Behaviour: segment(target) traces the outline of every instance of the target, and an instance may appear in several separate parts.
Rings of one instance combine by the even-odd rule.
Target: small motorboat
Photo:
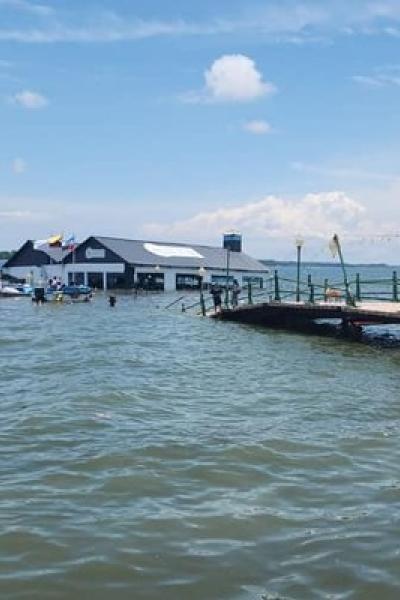
[[[89,286],[79,285],[62,285],[64,286],[56,287],[50,286],[45,289],[41,287],[36,288],[33,290],[32,297],[33,301],[38,303],[49,302],[54,302],[61,303],[66,301],[69,302],[88,302],[92,297],[92,290]]]
[[[33,287],[29,284],[25,283],[26,284],[19,284],[14,287],[24,296],[31,296],[33,291]]]
[[[23,293],[16,288],[17,287],[9,286],[3,286],[1,287],[0,288],[0,297],[6,298],[23,296]]]

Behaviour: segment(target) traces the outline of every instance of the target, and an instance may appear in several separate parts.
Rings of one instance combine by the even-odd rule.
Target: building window
[[[88,284],[91,288],[96,289],[103,289],[103,273],[99,272],[89,272],[88,275]]]
[[[212,275],[211,280],[212,283],[218,284],[222,286],[226,286],[227,280],[227,279],[226,275]],[[229,276],[228,279],[228,283],[231,287],[235,278],[233,276]]]
[[[176,274],[176,290],[199,290],[202,278],[198,275],[190,274]]]
[[[156,273],[137,273],[137,282],[138,288],[145,290],[152,291],[164,291],[164,274]]]
[[[118,289],[125,288],[126,284],[125,275],[120,273],[107,273],[107,289]]]
[[[69,272],[68,275],[68,285],[76,284],[77,285],[84,285],[84,273],[82,272]]]
[[[243,276],[243,285],[246,286],[250,283],[251,285],[255,287],[259,287],[261,290],[263,287],[263,279],[262,277],[250,276]]]

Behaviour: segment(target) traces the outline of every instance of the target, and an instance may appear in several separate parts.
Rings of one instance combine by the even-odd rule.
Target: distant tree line
[[[3,260],[7,260],[13,256],[14,255],[16,251],[14,250],[10,251],[0,251],[0,259]]]

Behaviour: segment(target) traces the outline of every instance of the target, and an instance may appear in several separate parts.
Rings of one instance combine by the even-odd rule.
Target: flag
[[[336,234],[335,234],[329,243],[329,248],[332,254],[333,258],[335,258],[338,254],[338,238]]]
[[[73,234],[68,237],[68,238],[63,240],[62,244],[62,248],[65,249],[72,251],[75,249],[76,245],[76,239],[74,234]]]
[[[47,241],[48,245],[51,247],[61,247],[62,245],[63,238],[62,234],[58,234],[50,237]]]

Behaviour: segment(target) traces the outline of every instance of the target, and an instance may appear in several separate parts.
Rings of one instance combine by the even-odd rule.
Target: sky
[[[348,260],[400,263],[400,4],[399,0],[155,0],[0,0],[0,249],[18,248],[26,239],[42,239],[59,232],[74,233],[80,240],[91,234],[132,238],[220,245],[223,231],[237,230],[243,233],[244,249],[258,258],[295,259],[295,239],[303,239],[305,260],[331,260],[327,243],[334,232],[339,234]]]

